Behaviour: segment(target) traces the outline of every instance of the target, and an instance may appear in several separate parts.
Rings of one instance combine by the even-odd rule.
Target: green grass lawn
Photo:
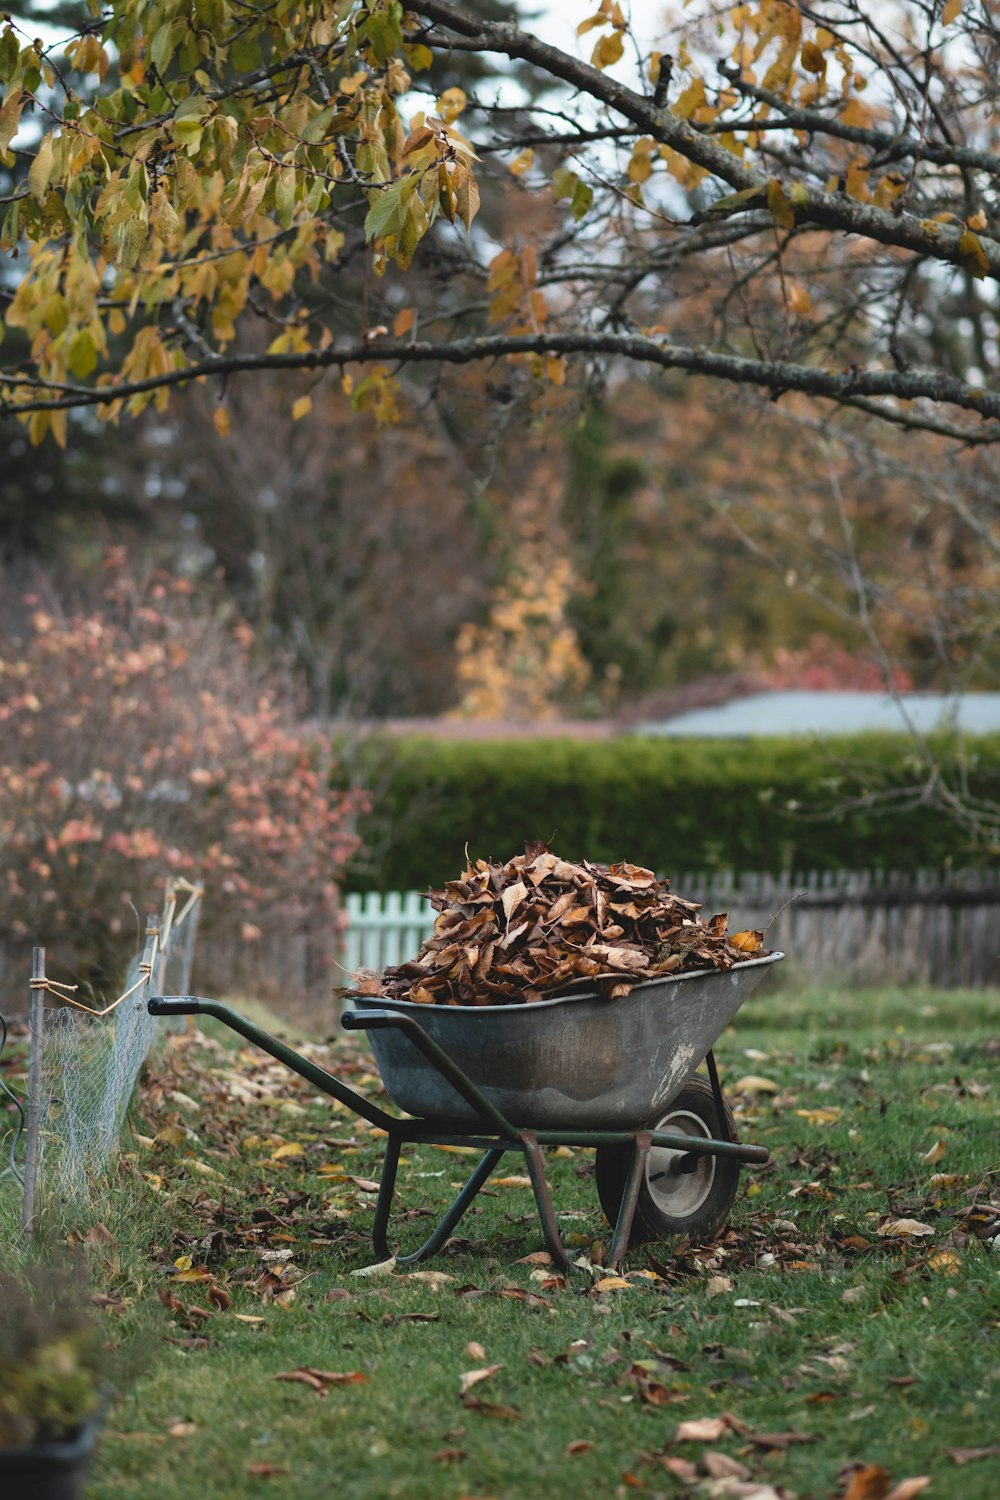
[[[904,1480],[930,1480],[898,1491],[946,1500],[995,1500],[1000,1494],[1000,1104],[1000,996],[968,992],[791,993],[761,986],[716,1050],[742,1135],[771,1147],[770,1167],[745,1172],[729,1225],[708,1244],[667,1243],[637,1248],[609,1289],[599,1260],[608,1232],[597,1203],[590,1151],[550,1152],[549,1174],[564,1236],[583,1264],[565,1279],[538,1258],[541,1240],[521,1157],[510,1155],[442,1254],[423,1268],[364,1274],[373,1259],[368,1236],[380,1140],[267,1057],[235,1047],[215,1022],[171,1040],[154,1060],[134,1115],[135,1137],[89,1241],[111,1339],[139,1345],[140,1361],[113,1410],[88,1493],[95,1500],[318,1496],[517,1500],[559,1493],[883,1500]],[[456,1192],[469,1163],[457,1152],[428,1147],[406,1153],[395,1230],[408,1245],[418,1243]],[[379,1083],[354,1038],[334,1046],[332,1069],[374,1095]]]

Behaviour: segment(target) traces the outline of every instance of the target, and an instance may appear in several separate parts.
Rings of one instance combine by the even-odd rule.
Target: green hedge
[[[423,889],[457,876],[469,855],[504,860],[521,851],[526,840],[544,839],[565,859],[631,860],[673,877],[692,871],[945,868],[988,862],[989,853],[972,845],[956,821],[933,807],[891,800],[858,806],[869,794],[919,786],[924,771],[905,737],[868,735],[822,742],[797,739],[687,740],[625,736],[609,741],[542,740],[459,742],[413,739],[382,747],[390,769],[363,832],[370,846],[367,867],[360,863],[348,874],[349,889]],[[1000,735],[965,742],[963,760],[944,739],[935,745],[939,766],[952,781],[965,769],[972,794],[1000,805]]]

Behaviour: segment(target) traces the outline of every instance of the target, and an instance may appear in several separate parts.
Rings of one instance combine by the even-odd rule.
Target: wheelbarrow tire
[[[740,1163],[729,1157],[701,1156],[693,1173],[673,1174],[668,1168],[683,1154],[654,1146],[649,1154],[640,1188],[629,1244],[683,1235],[693,1239],[708,1238],[726,1221],[738,1189]],[[674,1131],[719,1140],[737,1138],[729,1106],[723,1103],[724,1119],[719,1121],[714,1094],[708,1081],[696,1076],[687,1083],[653,1129]],[[633,1157],[633,1147],[629,1144],[597,1147],[595,1168],[596,1184],[601,1206],[612,1228],[616,1224]]]

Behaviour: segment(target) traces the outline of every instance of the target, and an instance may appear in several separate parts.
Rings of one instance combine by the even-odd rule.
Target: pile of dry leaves
[[[736,962],[764,954],[761,932],[726,933],[726,913],[703,920],[698,904],[677,895],[649,870],[627,863],[607,865],[562,860],[543,843],[530,843],[523,854],[503,864],[471,861],[461,877],[428,894],[438,913],[434,932],[413,960],[387,968],[381,976],[357,975],[357,990],[425,1004],[490,1005],[538,1002],[584,986],[620,999],[639,981],[697,969],[730,969]]]

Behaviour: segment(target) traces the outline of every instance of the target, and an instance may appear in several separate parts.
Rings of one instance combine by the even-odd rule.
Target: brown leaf
[[[467,1410],[474,1411],[486,1416],[497,1418],[513,1420],[520,1420],[521,1414],[517,1408],[511,1405],[489,1402],[467,1395],[462,1397],[462,1404]]]
[[[947,1456],[957,1465],[961,1465],[987,1458],[1000,1457],[1000,1444],[977,1448],[952,1448],[947,1451]]]
[[[268,1477],[285,1476],[291,1472],[288,1468],[270,1463],[259,1461],[249,1463],[246,1467],[245,1471],[248,1477]]]
[[[576,1440],[569,1443],[564,1450],[564,1454],[568,1457],[577,1456],[587,1452],[593,1451],[595,1445],[592,1441],[586,1440]]]
[[[911,1218],[898,1218],[890,1217],[878,1227],[877,1232],[880,1237],[920,1237],[935,1234],[933,1226]]]
[[[702,1456],[702,1461],[710,1476],[717,1479],[724,1478],[733,1478],[743,1480],[750,1478],[750,1471],[747,1467],[728,1455],[714,1450],[706,1450]]]
[[[468,1456],[466,1451],[457,1447],[447,1447],[440,1450],[432,1456],[433,1461],[440,1463],[447,1464],[459,1462],[463,1460]]]
[[[272,1378],[282,1381],[303,1383],[309,1385],[320,1397],[325,1396],[330,1386],[360,1383],[365,1382],[368,1378],[362,1371],[344,1372],[329,1372],[303,1366],[291,1371],[276,1373]]]
[[[851,1475],[841,1500],[885,1500],[890,1486],[890,1476],[883,1466],[875,1464],[856,1469]]]
[[[691,1461],[678,1457],[665,1457],[662,1465],[676,1478],[684,1483],[695,1483],[699,1477],[698,1465]]]
[[[818,1440],[815,1434],[791,1430],[785,1432],[763,1433],[746,1432],[746,1439],[755,1446],[764,1449],[785,1450],[793,1444],[814,1442]]]

